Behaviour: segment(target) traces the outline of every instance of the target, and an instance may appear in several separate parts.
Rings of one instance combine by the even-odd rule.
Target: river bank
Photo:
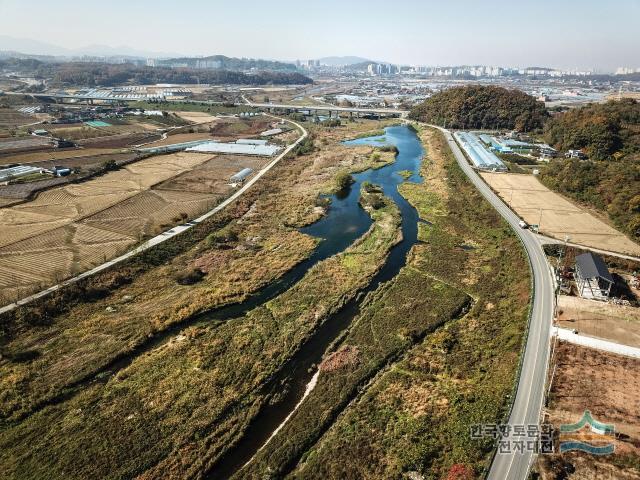
[[[464,292],[473,299],[473,306],[465,316],[447,321],[406,351],[402,357],[379,375],[368,386],[289,470],[291,478],[398,478],[412,471],[415,478],[436,479],[445,477],[453,466],[479,476],[488,463],[492,449],[492,441],[470,439],[470,426],[479,423],[491,423],[503,416],[515,377],[518,356],[526,323],[530,285],[527,264],[520,245],[508,226],[467,180],[453,158],[445,140],[436,131],[420,128],[420,134],[429,155],[423,166],[424,185],[405,183],[399,189],[417,209],[421,218],[430,223],[419,223],[419,241],[413,248],[405,273],[418,279],[420,275],[432,282],[442,282],[451,288]],[[372,309],[385,309],[385,299],[398,287],[398,299],[406,289],[400,276],[386,290],[372,300]],[[429,312],[418,308],[423,315]]]

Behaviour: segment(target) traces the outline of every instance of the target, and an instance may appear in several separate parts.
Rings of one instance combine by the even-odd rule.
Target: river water
[[[417,239],[419,217],[415,209],[398,193],[397,186],[404,181],[398,172],[406,170],[414,172],[408,181],[419,183],[423,181],[419,173],[424,150],[415,132],[407,126],[386,127],[384,136],[369,137],[343,142],[347,145],[395,145],[398,149],[398,154],[394,163],[376,170],[370,169],[353,175],[355,182],[348,191],[331,197],[331,205],[326,216],[300,231],[323,239],[313,255],[293,269],[279,281],[264,289],[251,300],[264,301],[263,295],[273,295],[298,281],[310,267],[319,261],[344,250],[356,239],[365,233],[372,223],[371,217],[358,204],[361,184],[366,181],[379,185],[387,196],[395,202],[401,212],[403,240],[392,248],[382,268],[373,278],[368,286],[338,312],[325,321],[311,337],[269,383],[270,392],[278,394],[279,402],[265,406],[251,423],[241,440],[205,475],[209,479],[226,479],[249,461],[296,408],[312,380],[316,378],[317,366],[327,349],[359,313],[359,306],[366,293],[375,290],[380,284],[393,278],[406,263],[407,254]],[[246,306],[243,302],[239,307],[246,311]]]

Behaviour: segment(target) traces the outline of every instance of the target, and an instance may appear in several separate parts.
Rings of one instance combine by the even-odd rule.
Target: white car
[[[526,229],[530,226],[524,221],[523,220],[519,221],[519,225],[521,227],[519,228]]]

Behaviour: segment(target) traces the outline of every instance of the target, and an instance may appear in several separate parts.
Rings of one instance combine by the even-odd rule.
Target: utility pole
[[[542,211],[542,207],[540,207],[539,216],[538,229],[538,233],[540,232],[541,228]]]

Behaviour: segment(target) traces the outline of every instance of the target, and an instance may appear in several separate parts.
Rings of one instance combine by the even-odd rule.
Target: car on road
[[[518,224],[519,224],[520,228],[525,229],[526,229],[530,226],[525,222],[526,221],[520,220]]]

